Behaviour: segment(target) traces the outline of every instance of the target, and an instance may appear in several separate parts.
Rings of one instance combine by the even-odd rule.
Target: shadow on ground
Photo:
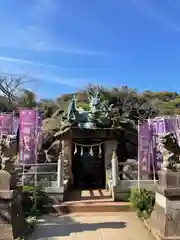
[[[47,220],[45,219],[42,223],[40,222],[31,238],[30,237],[31,240],[47,238],[47,239],[55,237],[59,237],[68,236],[72,233],[75,233],[87,231],[95,231],[99,229],[117,229],[124,228],[128,225],[127,224],[126,222],[110,222],[90,223],[82,223],[75,221],[70,217],[69,216],[66,216],[58,218],[54,218]]]

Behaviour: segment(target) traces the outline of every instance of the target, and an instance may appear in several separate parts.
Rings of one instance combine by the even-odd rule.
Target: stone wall
[[[138,180],[119,180],[117,181],[117,185],[114,189],[114,200],[117,201],[128,201],[129,196],[130,198],[130,193],[132,188],[137,188],[138,186]],[[140,180],[139,184],[141,188],[144,188],[149,191],[155,191],[156,187],[156,185],[154,181],[146,180]]]

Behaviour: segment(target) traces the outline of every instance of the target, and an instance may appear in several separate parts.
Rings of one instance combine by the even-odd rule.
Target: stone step
[[[132,209],[130,203],[120,202],[115,202],[108,200],[110,201],[93,201],[95,202],[89,201],[70,202],[64,202],[61,204],[57,205],[53,205],[52,207],[55,211],[56,212],[60,214],[80,213],[88,213],[109,212],[115,212],[128,211],[132,211]]]
[[[102,189],[96,190],[92,189],[94,190],[76,191],[72,191],[68,192],[65,197],[64,202],[60,202],[56,201],[51,205],[50,206],[46,206],[46,211],[53,213],[61,214],[86,213],[103,213],[107,212],[116,213],[122,211],[132,211],[131,204],[127,202],[113,202],[111,194],[106,190]]]
[[[111,194],[107,190],[103,189],[94,189],[90,190],[76,190],[68,192],[65,194],[64,199],[66,201],[75,201],[94,200],[103,199],[107,199],[111,198]]]

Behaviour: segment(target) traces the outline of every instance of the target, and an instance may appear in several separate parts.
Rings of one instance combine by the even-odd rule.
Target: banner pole
[[[138,189],[140,192],[140,131],[139,133],[140,129],[140,123],[138,119]]]
[[[34,140],[35,144],[36,144],[34,149],[35,153],[35,164],[36,168],[35,175],[35,209],[37,205],[37,197],[36,192],[38,183],[37,185],[37,169],[38,171],[37,167],[38,169],[37,156],[37,145],[38,139],[37,141],[38,128],[37,130],[38,124],[38,110],[39,109],[35,108],[36,114],[35,130],[35,135],[34,133],[35,141]]]

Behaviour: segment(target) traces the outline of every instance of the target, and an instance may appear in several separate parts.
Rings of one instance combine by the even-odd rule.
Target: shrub
[[[153,210],[153,209],[155,202],[155,193],[151,191],[147,191],[146,189],[141,189],[133,188],[131,191],[129,200],[130,200],[131,203],[133,208],[135,209],[138,216],[138,217],[143,218],[148,218]]]
[[[23,186],[22,204],[23,210],[25,213],[26,217],[31,216],[35,216],[40,215],[43,213],[44,213],[43,205],[48,204],[49,200],[48,195],[38,187],[37,188],[28,186]]]

